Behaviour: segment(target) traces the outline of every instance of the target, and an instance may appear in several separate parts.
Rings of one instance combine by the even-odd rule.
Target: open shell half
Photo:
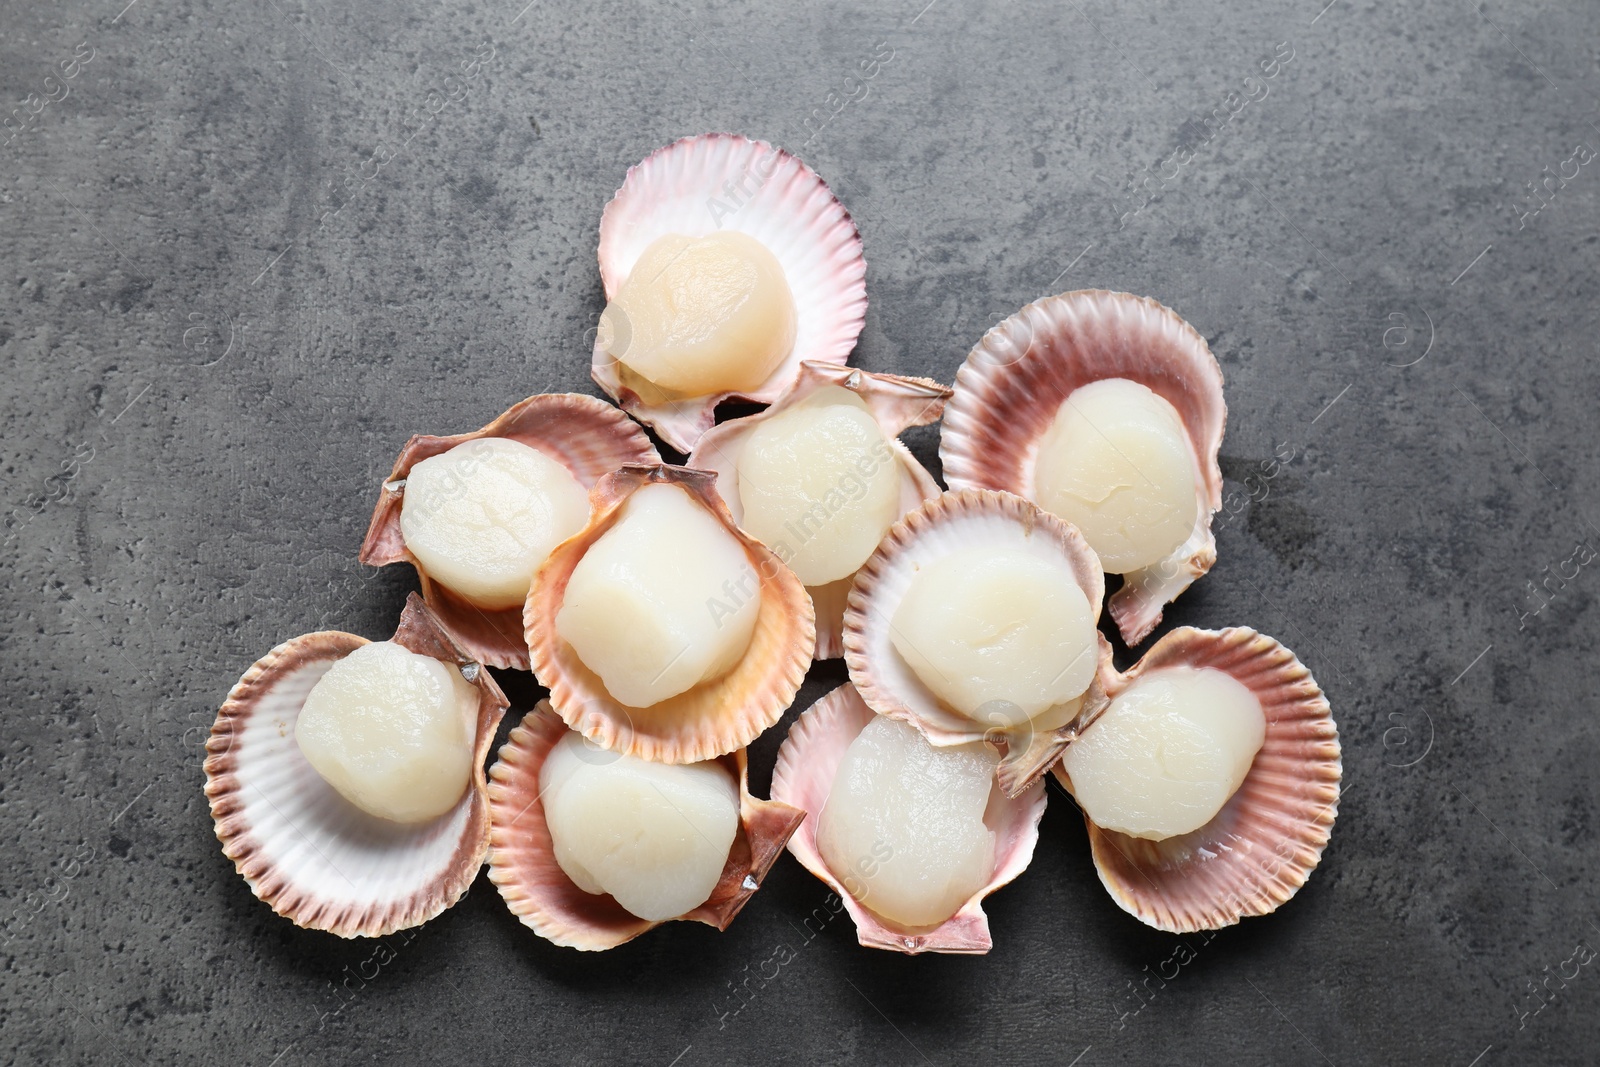
[[[1202,336],[1174,312],[1151,299],[1118,292],[1083,290],[1040,299],[989,330],[970,353],[956,377],[941,435],[941,463],[950,488],[999,488],[1036,501],[1034,470],[1039,444],[1066,398],[1083,385],[1111,378],[1131,379],[1161,396],[1175,408],[1191,443],[1199,511],[1189,538],[1162,561],[1128,575],[1110,601],[1110,612],[1127,644],[1136,646],[1158,625],[1165,605],[1210,569],[1216,559],[1211,517],[1221,506],[1222,480],[1218,458],[1226,417],[1221,370]]]
[[[416,568],[425,601],[454,639],[477,661],[492,666],[528,670],[529,664],[519,608],[487,610],[470,603],[433,580],[405,546],[400,521],[406,479],[414,465],[465,442],[488,437],[507,438],[531,447],[564,465],[587,491],[592,489],[602,476],[624,465],[659,462],[660,457],[642,429],[616,408],[598,399],[580,394],[541,394],[524,399],[478,431],[450,436],[415,435],[407,442],[380,492],[360,554],[361,563],[378,566],[407,561]]]
[[[551,750],[568,731],[547,700],[540,702],[511,733],[490,771],[491,849],[489,857],[490,877],[513,913],[540,936],[556,944],[588,952],[614,948],[661,924],[631,915],[609,895],[588,894],[576,886],[557,862],[540,795],[540,773]],[[737,777],[740,796],[740,825],[720,880],[707,901],[677,919],[699,921],[724,931],[760,884],[805,815],[803,811],[780,802],[756,798],[749,793],[747,755],[743,749],[718,757]]]
[[[847,682],[801,714],[780,748],[772,781],[772,798],[805,810],[805,818],[788,844],[789,850],[809,870],[837,893],[850,913],[861,945],[912,954],[927,952],[981,954],[993,947],[983,899],[1021,874],[1031,861],[1046,801],[1044,782],[1036,781],[1019,796],[1008,799],[992,791],[985,821],[996,835],[994,872],[988,882],[947,921],[931,928],[903,929],[875,915],[847,886],[860,880],[830,870],[816,842],[818,822],[847,749],[875,714]]]
[[[216,831],[224,851],[256,895],[297,925],[346,937],[382,935],[421,924],[454,904],[467,890],[485,859],[489,843],[489,807],[483,766],[507,701],[487,670],[455,643],[414,592],[408,599],[393,640],[409,650],[457,666],[479,692],[472,779],[466,792],[453,810],[427,823],[402,826],[365,813],[338,794],[305,759],[295,741],[296,720],[309,692],[335,662],[369,641],[356,635],[334,631],[312,633],[284,642],[250,667],[221,706],[207,743],[206,790]]]
[[[725,422],[706,432],[687,461],[689,466],[712,471],[717,475],[717,490],[736,523],[744,522],[737,470],[740,450],[750,433],[768,418],[800,402],[826,386],[839,386],[859,395],[882,428],[901,473],[900,515],[904,515],[942,492],[935,480],[896,437],[905,429],[937,421],[951,390],[933,380],[872,373],[835,364],[803,361],[795,382],[763,412]],[[821,660],[843,656],[843,618],[853,575],[822,586],[806,587],[816,609],[816,642],[814,659]]]
[[[844,364],[863,326],[867,300],[861,239],[850,216],[815,172],[782,148],[734,134],[721,133],[687,137],[655,151],[631,169],[601,217],[598,258],[607,301],[611,300],[644,251],[659,238],[673,233],[695,238],[731,228],[758,239],[780,262],[796,305],[797,331],[792,352],[760,387],[745,393],[725,393],[651,404],[620,383],[617,363],[597,336],[590,373],[597,384],[637,419],[652,427],[665,443],[687,455],[713,423],[715,405],[731,397],[769,404],[794,381],[802,360]]]
[[[556,548],[535,579],[525,607],[524,626],[533,671],[550,689],[550,703],[568,725],[604,748],[662,763],[700,762],[741,749],[782,717],[804,678],[815,639],[813,608],[802,584],[775,554],[736,527],[714,487],[714,473],[658,463],[651,466],[626,466],[602,479],[591,494],[593,514],[588,527]],[[647,708],[631,708],[617,701],[556,630],[556,618],[572,573],[587,550],[618,521],[620,508],[636,490],[653,483],[677,484],[718,520],[741,544],[760,581],[761,603],[752,637],[741,660],[729,672]]]
[[[1214,668],[1233,676],[1258,698],[1266,719],[1265,739],[1242,785],[1212,820],[1196,831],[1156,842],[1099,828],[1086,818],[1094,862],[1103,884],[1119,906],[1152,927],[1179,934],[1235,924],[1243,917],[1268,914],[1295,895],[1320,860],[1336,817],[1342,770],[1340,745],[1328,701],[1307,668],[1282,644],[1245,626],[1211,631],[1182,626],[1162,637],[1126,675],[1108,669],[1105,687],[1113,699],[1144,674],[1166,667]],[[1071,793],[1071,778],[1059,764],[1053,773]]]
[[[1067,564],[1087,598],[1096,623],[1104,593],[1104,578],[1099,561],[1075,527],[1011,493],[968,489],[940,495],[899,520],[856,576],[845,614],[845,657],[851,680],[867,705],[880,714],[912,723],[935,745],[947,746],[986,741],[1004,749],[996,774],[1004,794],[1015,797],[1039,779],[1073,738],[1092,721],[1106,703],[1100,680],[1112,657],[1109,644],[1096,633],[1100,669],[1088,690],[1076,700],[1044,712],[1028,724],[1006,728],[982,725],[950,708],[927,688],[896,650],[891,640],[892,620],[918,569],[956,550],[980,544],[1047,552]]]

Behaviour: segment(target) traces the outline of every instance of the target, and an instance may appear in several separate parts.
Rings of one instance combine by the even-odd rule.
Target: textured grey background
[[[848,5],[678,5],[169,0],[6,0],[0,7],[0,84],[13,114],[0,155],[0,454],[5,506],[0,842],[0,1050],[6,1063],[357,1062],[1012,1064],[1587,1064],[1598,1056],[1600,965],[1576,963],[1597,945],[1594,663],[1600,562],[1581,570],[1535,615],[1531,590],[1594,534],[1598,168],[1578,162],[1600,143],[1600,8],[1587,0],[1192,0]],[[1298,650],[1329,691],[1345,745],[1346,789],[1330,850],[1305,890],[1278,914],[1188,945],[1197,957],[1149,995],[1180,942],[1124,916],[1097,885],[1076,811],[1054,788],[1033,868],[991,902],[996,949],[985,958],[906,958],[860,949],[845,918],[806,944],[799,924],[826,894],[788,857],[726,935],[678,923],[598,957],[553,949],[516,924],[484,877],[456,909],[384,947],[298,930],[254,899],[219,851],[201,791],[199,740],[232,681],[279,639],[322,627],[386,636],[414,576],[355,563],[378,480],[409,433],[470,430],[530,392],[587,389],[587,336],[603,303],[593,254],[600,211],[630,163],[678,136],[724,128],[798,147],[853,211],[866,241],[870,306],[857,364],[948,380],[982,330],[1037,295],[1093,285],[1156,295],[1207,335],[1228,377],[1227,506],[1216,569],[1169,614],[1169,623],[1256,625]],[[782,945],[796,956],[736,1015],[728,984],[765,972]],[[1264,85],[1267,92],[1209,133],[1204,117]],[[846,78],[883,47],[894,55],[862,89]],[[842,678],[837,666],[814,672],[800,707]],[[763,787],[782,726],[756,746]],[[1264,79],[1280,41],[1295,57]],[[912,441],[934,463],[934,432]]]

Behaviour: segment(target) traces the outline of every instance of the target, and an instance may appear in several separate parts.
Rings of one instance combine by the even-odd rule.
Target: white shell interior
[[[662,921],[683,915],[706,901],[717,885],[739,828],[739,790],[732,774],[718,761],[681,765],[658,764],[605,750],[570,731],[550,752],[540,773],[540,795],[557,862],[579,888],[591,894],[610,894],[625,910],[648,921]]]
[[[238,800],[245,834],[256,841],[269,869],[281,871],[301,893],[334,906],[380,907],[406,902],[421,888],[437,882],[450,866],[468,822],[474,795],[469,790],[447,814],[424,824],[401,824],[371,816],[346,800],[308,763],[294,739],[298,716],[308,694],[335,661],[313,662],[282,678],[261,697],[235,735],[232,750],[237,762]]]
[[[590,511],[587,491],[564,465],[520,441],[491,437],[472,440],[416,463],[409,471],[402,500],[400,523],[406,546],[430,577],[479,607],[498,611],[522,605],[535,572],[557,544],[582,530]]]
[[[676,484],[650,484],[634,492],[622,506],[616,522],[589,547],[570,575],[556,619],[556,630],[617,701],[633,708],[649,707],[729,671],[747,649],[760,610],[761,584],[743,545],[701,503]]]
[[[1211,820],[1241,785],[1264,741],[1266,722],[1260,703],[1251,690],[1228,674],[1212,668],[1166,667],[1138,677],[1064,753],[1061,765],[1071,779],[1074,796],[1090,820],[1102,828],[1137,837],[1159,840],[1196,830]]]
[[[995,753],[982,744],[935,749],[913,726],[879,716],[870,721],[850,744],[840,763],[817,826],[817,845],[829,869],[852,896],[882,918],[909,928],[932,926],[947,920],[987,883],[994,869],[996,835],[983,821],[994,787]]]
[[[786,561],[806,586],[819,586],[850,576],[866,561],[901,512],[901,478],[886,434],[858,394],[839,386],[823,386],[802,401],[763,420],[742,439],[737,458],[737,490],[742,512],[741,526]]]
[[[1191,535],[1199,510],[1199,469],[1189,437],[1171,403],[1140,383],[1116,378],[1093,382],[1074,391],[1062,403],[1049,429],[1038,443],[1033,473],[1038,504],[1077,526],[1099,556],[1106,572],[1124,574],[1164,560]]]

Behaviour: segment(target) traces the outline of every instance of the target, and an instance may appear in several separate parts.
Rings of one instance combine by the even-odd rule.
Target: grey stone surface
[[[13,114],[0,155],[0,468],[4,477],[4,725],[0,740],[0,1058],[7,1063],[829,1063],[1589,1064],[1600,1038],[1600,968],[1567,963],[1581,944],[1599,947],[1594,658],[1600,565],[1584,567],[1535,615],[1530,589],[1595,534],[1599,169],[1577,161],[1600,144],[1600,7],[1486,0],[970,4],[675,5],[165,0],[10,0],[0,7],[0,84]],[[1277,914],[1190,944],[1198,957],[1151,992],[1180,942],[1122,914],[1099,887],[1074,806],[1054,789],[1033,868],[991,902],[996,949],[985,958],[906,958],[860,949],[845,918],[807,942],[801,925],[826,892],[788,857],[726,935],[678,923],[598,957],[555,949],[516,924],[485,877],[452,912],[387,944],[395,959],[376,967],[377,945],[298,930],[255,899],[217,848],[202,791],[199,741],[233,679],[277,641],[317,628],[386,635],[414,578],[404,567],[371,573],[354,559],[380,477],[409,433],[471,429],[529,392],[587,388],[586,337],[602,305],[594,254],[599,213],[630,163],[676,136],[724,128],[798,147],[853,211],[866,241],[870,309],[855,363],[948,380],[983,329],[1037,295],[1093,285],[1155,295],[1207,335],[1228,377],[1227,508],[1216,569],[1169,613],[1168,624],[1254,624],[1296,648],[1327,688],[1342,731],[1347,787],[1330,850],[1305,890]],[[729,985],[764,971],[782,945],[796,957],[735,1015]],[[830,115],[880,41],[894,56],[837,115]],[[843,678],[837,664],[814,671],[800,708]],[[781,726],[755,746],[757,782],[768,776]],[[1251,477],[1274,452],[1293,456],[1273,478]],[[538,691],[513,679],[518,714]],[[935,432],[912,437],[934,463]]]

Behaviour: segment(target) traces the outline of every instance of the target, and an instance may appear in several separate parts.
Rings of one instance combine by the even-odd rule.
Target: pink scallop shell
[[[333,630],[308,634],[278,645],[244,674],[220,709],[207,743],[205,791],[222,848],[256,895],[297,925],[346,937],[382,935],[421,924],[454,904],[470,888],[489,847],[489,805],[483,765],[507,701],[489,673],[456,644],[414,592],[409,598],[393,640],[412,651],[461,666],[480,693],[471,786],[453,810],[426,824],[400,825],[371,816],[345,801],[307,762],[293,739],[296,720],[310,690],[336,661],[367,642],[365,638]]]
[[[1040,778],[1073,738],[1086,727],[1105,705],[1099,674],[1067,721],[1052,724],[1046,721],[1007,730],[986,729],[950,709],[925,686],[892,646],[890,623],[918,567],[974,543],[1006,544],[1024,548],[1043,543],[1070,567],[1087,597],[1097,623],[1105,587],[1099,561],[1075,527],[1013,494],[988,490],[967,489],[943,494],[901,518],[857,574],[844,618],[845,657],[851,680],[868,706],[878,713],[912,723],[934,744],[944,746],[984,741],[1005,745],[996,776],[1006,796],[1017,796]],[[1101,667],[1110,663],[1110,645],[1097,633]]]
[[[1208,824],[1191,833],[1155,842],[1099,828],[1086,818],[1094,861],[1103,884],[1119,906],[1152,927],[1177,933],[1225,927],[1245,917],[1268,914],[1293,897],[1319,862],[1336,817],[1342,771],[1340,744],[1328,701],[1307,668],[1278,641],[1243,627],[1211,631],[1180,627],[1162,637],[1126,675],[1109,672],[1106,687],[1113,698],[1146,672],[1174,666],[1222,669],[1250,689],[1260,701],[1267,720],[1266,738],[1242,786]],[[1070,793],[1071,779],[1060,764],[1053,772]]]
[[[713,474],[676,465],[626,466],[600,480],[591,495],[594,511],[587,528],[556,548],[535,579],[523,614],[532,670],[550,690],[550,703],[567,724],[604,748],[662,763],[699,762],[741,749],[781,718],[805,677],[815,639],[813,608],[801,582],[775,555],[736,526],[713,486]],[[726,674],[646,709],[630,708],[616,701],[557,632],[555,621],[573,570],[588,548],[613,525],[623,502],[643,485],[678,484],[710,512],[743,545],[761,583],[761,605],[754,632],[742,661]]]
[[[850,216],[817,174],[782,148],[733,134],[719,133],[687,137],[657,150],[629,170],[624,183],[606,207],[601,220],[598,257],[606,297],[609,302],[645,250],[660,237],[673,233],[697,238],[724,229],[738,230],[759,240],[781,263],[797,308],[797,332],[793,352],[760,387],[747,393],[727,393],[651,405],[620,383],[615,361],[596,342],[591,371],[594,381],[632,415],[649,426],[670,446],[686,454],[713,424],[715,406],[729,397],[769,404],[795,379],[801,360],[844,364],[861,330],[866,309],[865,270],[861,239]]]
[[[818,701],[798,718],[779,750],[771,788],[773,798],[805,810],[806,817],[788,843],[789,850],[810,871],[836,892],[850,913],[861,945],[912,954],[927,952],[981,954],[993,947],[983,899],[1021,874],[1031,861],[1046,800],[1044,782],[1038,781],[1014,799],[992,793],[984,821],[996,832],[996,867],[991,879],[951,918],[933,928],[904,929],[877,916],[852,895],[829,868],[816,843],[817,823],[846,750],[875,714],[848,682]]]
[[[539,777],[546,757],[568,729],[546,700],[542,702],[513,730],[490,771],[489,800],[491,815],[490,877],[513,913],[525,924],[552,943],[587,951],[609,950],[660,924],[633,916],[608,895],[592,895],[579,889],[557,863],[540,798]],[[718,884],[706,902],[681,917],[725,930],[763,880],[805,813],[780,802],[757,799],[749,793],[746,755],[743,749],[718,758],[737,776],[740,792],[740,828]]]
[[[938,420],[951,390],[931,380],[873,373],[833,364],[805,361],[794,383],[763,412],[722,423],[705,433],[688,458],[687,465],[716,473],[718,492],[736,523],[744,521],[738,487],[737,461],[745,439],[764,420],[801,401],[825,386],[841,386],[861,396],[888,438],[902,475],[900,514],[905,514],[941,493],[937,482],[896,437],[906,429]],[[853,575],[830,584],[807,589],[816,610],[816,661],[843,656],[843,617]]]
[[[1141,383],[1169,401],[1178,412],[1193,445],[1200,510],[1191,537],[1166,560],[1128,575],[1110,601],[1110,612],[1128,645],[1137,645],[1159,624],[1164,606],[1210,569],[1216,558],[1210,518],[1221,505],[1222,478],[1217,459],[1226,421],[1222,374],[1203,337],[1172,310],[1146,297],[1087,289],[1044,298],[1027,306],[983,335],[958,373],[942,431],[940,453],[946,481],[953,488],[996,488],[1035,500],[1034,467],[1038,444],[1068,395],[1085,384],[1109,378],[1125,378]]]
[[[623,465],[659,462],[660,457],[642,429],[608,403],[580,394],[540,394],[521,401],[480,430],[449,436],[415,435],[407,442],[382,486],[359,557],[362,563],[377,566],[409,561],[417,571],[424,599],[454,639],[479,662],[496,667],[529,668],[527,648],[523,638],[522,609],[486,610],[466,601],[432,579],[405,546],[400,522],[405,480],[414,465],[465,442],[487,437],[506,438],[530,446],[563,464],[584,488],[592,490],[601,477]]]

